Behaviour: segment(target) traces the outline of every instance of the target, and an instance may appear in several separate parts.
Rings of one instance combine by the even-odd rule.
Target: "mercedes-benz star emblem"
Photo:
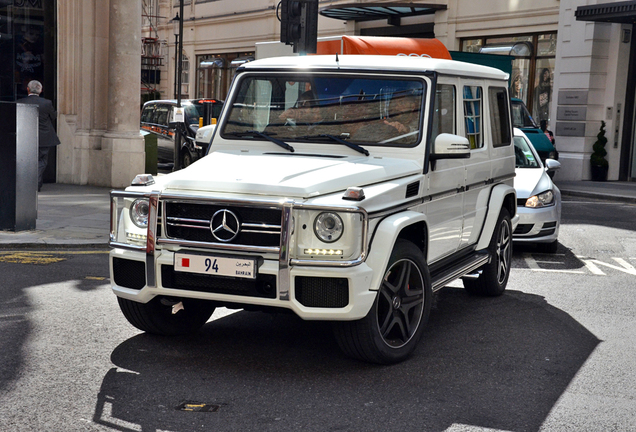
[[[235,238],[240,232],[240,223],[238,218],[231,210],[223,209],[215,212],[210,222],[210,226],[212,234],[218,241],[225,242],[229,242]]]

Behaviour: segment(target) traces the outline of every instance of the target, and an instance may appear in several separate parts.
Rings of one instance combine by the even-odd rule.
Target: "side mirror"
[[[561,163],[553,159],[547,158],[545,162],[545,167],[547,172],[554,172],[560,169],[561,167]]]
[[[467,138],[456,135],[443,133],[438,135],[435,140],[432,151],[430,155],[430,160],[449,159],[453,159],[470,158],[470,144]]]

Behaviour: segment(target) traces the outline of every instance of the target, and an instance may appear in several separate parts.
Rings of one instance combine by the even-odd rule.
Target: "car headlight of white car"
[[[148,224],[149,208],[149,199],[138,199],[133,201],[129,209],[130,218],[134,225],[138,227],[143,229],[147,228]]]
[[[294,219],[294,234],[295,246],[292,250],[296,259],[305,260],[351,261],[360,258],[363,253],[363,240],[366,230],[366,218],[363,213],[334,210],[317,210],[295,210]]]
[[[145,248],[147,240],[147,235],[150,211],[150,204],[148,199],[141,196],[135,197],[119,195],[120,196],[111,196],[111,227],[110,238],[111,242],[115,242],[135,248]]]
[[[530,197],[526,200],[525,207],[534,208],[538,208],[550,206],[555,204],[555,199],[554,194],[552,190],[549,190],[544,192]]]

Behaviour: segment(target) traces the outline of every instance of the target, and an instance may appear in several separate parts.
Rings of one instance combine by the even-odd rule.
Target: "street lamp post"
[[[176,65],[177,70],[176,73],[176,95],[177,102],[176,104],[177,108],[181,108],[182,69],[183,35],[183,20],[184,2],[183,0],[179,0],[179,11],[176,20],[178,17],[178,29]],[[181,168],[181,160],[180,155],[183,123],[178,121],[175,125],[174,148],[174,157],[173,172]]]
[[[177,97],[177,85],[178,63],[178,54],[179,32],[179,23],[181,20],[178,12],[175,17],[169,21],[173,23],[173,31],[175,38],[175,50],[174,75],[173,94],[176,99]]]

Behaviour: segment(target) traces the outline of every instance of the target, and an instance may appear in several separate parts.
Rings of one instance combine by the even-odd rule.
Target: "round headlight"
[[[323,212],[317,216],[314,222],[314,231],[317,237],[323,242],[330,243],[337,241],[342,235],[344,230],[344,226],[342,220],[338,214],[330,212]]]
[[[149,201],[146,199],[136,199],[132,204],[129,211],[130,218],[135,225],[140,228],[146,228],[148,224],[149,206]]]

